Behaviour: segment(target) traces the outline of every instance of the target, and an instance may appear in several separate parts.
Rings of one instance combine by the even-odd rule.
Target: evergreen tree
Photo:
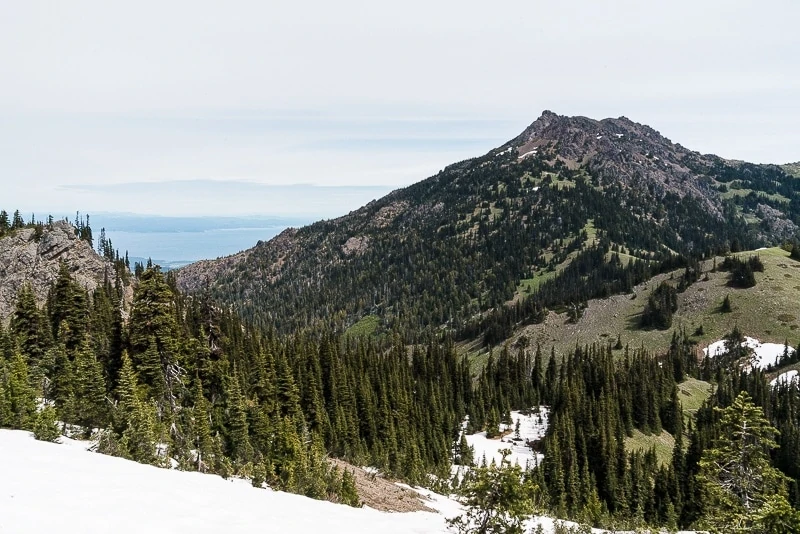
[[[460,489],[460,501],[466,508],[465,514],[448,520],[451,529],[460,534],[522,534],[524,530],[523,522],[534,510],[533,503],[538,490],[531,479],[524,475],[522,469],[517,465],[512,466],[508,459],[511,450],[506,449],[502,452],[502,459],[499,466],[493,465],[475,468]]]
[[[28,366],[21,354],[16,353],[9,362],[3,387],[6,397],[6,403],[10,417],[8,423],[11,428],[28,429],[32,427],[33,422],[36,411],[36,393],[30,383]]]
[[[106,399],[106,392],[102,368],[91,349],[86,338],[76,353],[74,360],[74,386],[75,412],[75,422],[80,425],[86,427],[87,432],[96,427],[102,427],[108,420],[108,411]]]
[[[43,441],[56,442],[61,434],[57,421],[56,411],[54,407],[46,404],[37,414],[33,426],[33,432],[35,439]]]
[[[728,408],[717,410],[720,415],[720,435],[713,447],[706,450],[699,463],[700,471],[697,477],[703,491],[705,511],[703,522],[710,530],[717,532],[748,532],[752,529],[756,515],[767,503],[771,495],[786,495],[785,476],[770,464],[769,451],[778,445],[775,441],[776,429],[769,424],[761,409],[753,404],[750,396],[742,391]]]
[[[360,507],[361,503],[356,486],[355,478],[352,472],[344,468],[342,475],[341,484],[341,489],[338,494],[341,503],[354,507]]]

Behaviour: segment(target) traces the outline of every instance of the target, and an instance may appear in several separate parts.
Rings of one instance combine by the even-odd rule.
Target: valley
[[[165,528],[237,529],[270,520],[290,531],[312,532],[316,521],[302,510],[317,510],[338,532],[354,521],[365,531],[444,532],[489,513],[508,531],[537,528],[557,534],[588,528],[633,530],[650,526],[695,529],[730,521],[731,514],[751,522],[755,508],[736,504],[729,510],[702,498],[722,487],[710,458],[730,456],[731,421],[745,413],[759,431],[758,470],[775,485],[757,490],[758,513],[773,514],[800,504],[800,435],[797,340],[800,323],[800,186],[792,167],[748,164],[694,152],[627,118],[596,120],[545,112],[517,137],[480,157],[455,163],[429,179],[393,192],[339,218],[286,229],[234,254],[168,269],[118,249],[111,232],[92,230],[88,218],[39,220],[0,212],[0,303],[0,427],[0,453],[29,463],[3,468],[11,474],[12,528],[38,505],[24,472],[48,478],[61,469],[88,496],[94,471],[107,469],[96,490],[126,495],[107,507],[124,516],[143,506],[117,482],[173,485],[191,514],[158,511],[151,519]],[[479,499],[502,483],[512,511],[499,512]],[[202,504],[198,499],[219,500],[232,511]],[[81,509],[64,498],[58,506]]]

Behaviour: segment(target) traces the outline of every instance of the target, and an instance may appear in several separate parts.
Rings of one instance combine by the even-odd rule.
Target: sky
[[[107,211],[169,215],[332,215],[350,211],[389,190],[424,179],[450,163],[484,153],[515,136],[547,109],[562,114],[597,118],[627,116],[692,149],[755,162],[783,163],[800,160],[800,1],[676,0],[664,5],[638,1],[566,0],[562,2],[375,1],[162,1],[113,2],[88,0],[32,1],[0,3],[0,203],[7,209],[42,212]]]

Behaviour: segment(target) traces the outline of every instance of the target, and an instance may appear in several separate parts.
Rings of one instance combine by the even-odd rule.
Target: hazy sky
[[[600,118],[623,115],[649,125],[689,148],[737,159],[779,163],[800,160],[800,1],[675,0],[667,3],[632,1],[437,1],[235,2],[104,1],[36,2],[0,3],[0,199],[4,208],[45,211],[121,211],[170,214],[219,213],[307,213],[302,197],[291,201],[268,193],[241,194],[236,201],[220,202],[218,181],[250,184],[243,191],[259,191],[253,184],[400,186],[425,178],[451,162],[480,154],[518,134],[545,109]],[[359,195],[331,196],[333,209],[345,212],[374,197],[372,187]],[[152,182],[192,181],[185,187],[150,187]]]

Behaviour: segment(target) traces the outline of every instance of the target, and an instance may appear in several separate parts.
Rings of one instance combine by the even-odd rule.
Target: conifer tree
[[[523,522],[534,510],[533,503],[536,496],[537,489],[531,479],[523,474],[522,469],[517,465],[512,466],[508,459],[511,450],[506,449],[502,451],[502,459],[500,465],[475,468],[462,486],[460,499],[466,510],[464,514],[448,521],[451,529],[460,534],[520,534],[524,532]]]
[[[251,459],[253,452],[252,447],[250,443],[248,429],[247,410],[236,375],[236,367],[234,367],[234,374],[228,378],[227,411],[227,416],[229,436],[230,456],[237,461],[244,463]]]
[[[127,425],[120,438],[120,446],[124,456],[138,462],[155,465],[161,465],[163,461],[157,449],[158,435],[158,426],[155,405],[142,401],[137,398],[127,419]]]
[[[48,373],[50,378],[49,386],[44,393],[46,398],[53,401],[60,417],[65,421],[72,421],[74,416],[72,412],[74,408],[74,387],[73,362],[70,361],[66,348],[62,342],[58,342],[49,352],[47,360],[52,363]]]
[[[35,439],[43,441],[56,442],[61,434],[57,422],[56,409],[49,405],[45,405],[37,414],[32,428]]]
[[[720,435],[713,447],[705,451],[699,463],[700,471],[697,477],[704,494],[705,513],[702,523],[715,532],[747,532],[752,529],[755,517],[772,495],[786,495],[785,476],[770,464],[769,451],[778,445],[775,441],[776,429],[769,424],[761,409],[753,404],[750,396],[745,392],[741,392],[729,407],[724,409],[716,408],[720,415]]]
[[[106,441],[101,443],[101,452],[117,455],[143,463],[159,465],[161,460],[156,449],[156,445],[158,437],[158,428],[154,406],[141,399],[139,395],[137,380],[132,363],[126,352],[122,353],[122,362],[118,386],[116,391],[117,403],[114,415],[114,435],[105,436]]]
[[[44,328],[44,318],[36,303],[35,295],[29,285],[24,285],[19,293],[16,307],[11,319],[11,330],[15,336],[20,350],[27,361],[34,365],[38,365],[44,356],[50,341],[48,334],[48,329]]]
[[[211,432],[207,402],[203,394],[202,386],[200,380],[195,379],[194,405],[191,412],[193,436],[193,443],[196,454],[196,470],[201,471],[206,470],[210,464],[208,461],[211,457],[213,453],[213,443]]]
[[[22,354],[16,353],[8,365],[4,387],[8,409],[10,415],[9,424],[12,428],[23,429],[31,428],[36,410],[36,393],[30,384],[28,367]]]
[[[340,502],[349,506],[356,507],[360,507],[361,503],[356,486],[355,478],[352,472],[346,469],[342,471],[341,488],[339,495]]]
[[[106,392],[102,368],[91,349],[87,338],[84,341],[76,352],[74,362],[74,378],[75,422],[87,428],[87,432],[96,427],[102,427],[108,420],[107,416],[108,412],[106,400]]]

